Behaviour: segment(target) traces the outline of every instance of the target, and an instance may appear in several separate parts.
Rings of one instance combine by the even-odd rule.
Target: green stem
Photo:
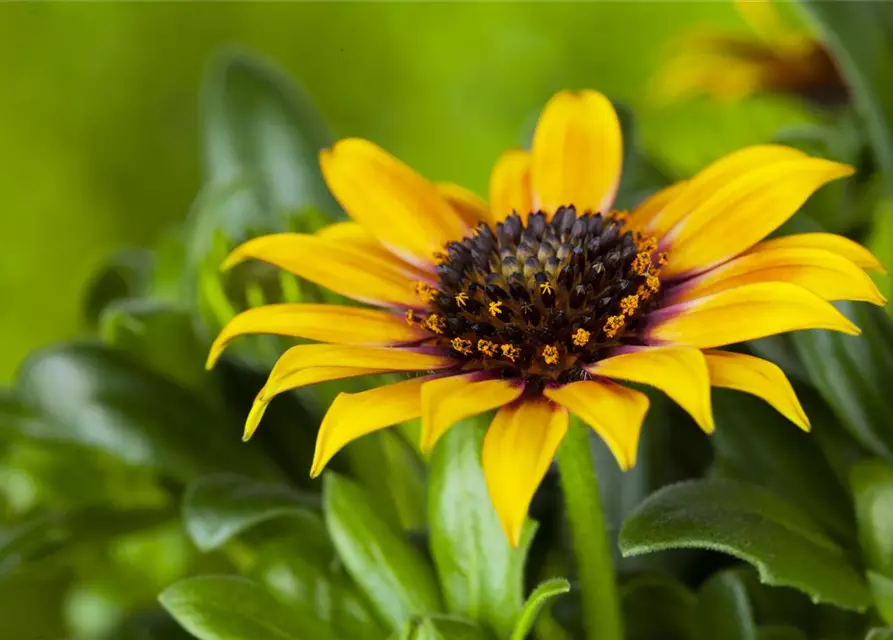
[[[572,419],[568,433],[558,453],[557,460],[569,526],[572,546],[576,563],[586,640],[623,640],[623,624],[609,538],[599,492],[598,481],[589,442],[588,427]]]

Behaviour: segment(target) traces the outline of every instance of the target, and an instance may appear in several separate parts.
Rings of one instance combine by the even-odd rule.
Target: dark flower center
[[[636,343],[636,337],[644,316],[657,305],[660,294],[659,268],[666,256],[656,253],[657,244],[652,238],[624,230],[623,214],[578,213],[573,206],[561,207],[549,221],[543,212],[531,213],[525,221],[515,213],[493,228],[482,223],[465,239],[449,244],[437,267],[438,284],[416,283],[416,291],[428,308],[424,315],[409,311],[406,319],[431,331],[434,343],[449,348],[465,370],[488,369],[504,377],[522,377],[540,387],[548,381],[569,382],[587,378],[582,366],[598,360],[610,348]]]

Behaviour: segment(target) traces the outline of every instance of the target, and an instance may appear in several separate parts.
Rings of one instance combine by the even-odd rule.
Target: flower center
[[[549,221],[543,212],[532,213],[525,221],[515,213],[492,228],[482,223],[465,239],[449,244],[437,267],[438,285],[417,282],[414,288],[427,308],[426,313],[407,312],[407,321],[430,330],[435,343],[449,348],[465,370],[495,369],[504,377],[523,377],[528,382],[569,382],[587,377],[582,367],[599,359],[610,348],[636,343],[636,335],[645,314],[656,306],[660,288],[659,272],[666,256],[656,253],[657,243],[653,238],[623,230],[623,214],[578,213],[573,206],[561,207]]]

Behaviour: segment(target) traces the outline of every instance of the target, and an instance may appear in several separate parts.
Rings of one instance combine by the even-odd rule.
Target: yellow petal
[[[713,350],[704,351],[712,386],[733,389],[754,395],[764,400],[796,425],[805,431],[809,431],[810,427],[809,421],[789,381],[781,369],[773,363],[750,355]]]
[[[257,259],[275,265],[311,282],[353,299],[374,304],[392,304],[414,307],[419,306],[419,301],[412,289],[412,275],[406,272],[396,257],[388,257],[363,250],[359,245],[344,243],[336,239],[293,233],[284,233],[260,237],[249,241],[236,248],[225,261],[223,267],[229,268],[247,259]]]
[[[635,209],[630,215],[628,219],[628,226],[632,228],[644,228],[649,225],[652,219],[659,215],[668,204],[682,193],[688,183],[685,181],[680,181],[662,189],[656,192],[647,198],[640,204]]]
[[[846,165],[818,158],[807,157],[773,164],[749,172],[733,180],[704,201],[669,233],[665,239],[670,248],[670,260],[661,274],[670,277],[701,272],[750,248],[789,219],[814,192],[829,181],[853,174],[853,169]]]
[[[566,410],[542,397],[538,397],[507,405],[498,411],[484,438],[482,453],[482,463],[488,491],[507,538],[513,547],[518,547],[522,526],[535,491],[544,477],[567,430],[568,422]]]
[[[383,311],[338,305],[314,304],[272,304],[248,310],[234,317],[222,330],[211,347],[206,368],[212,368],[228,344],[238,337],[251,334],[271,334],[341,344],[374,346],[379,345],[391,345],[422,340],[431,337],[429,333],[417,327],[409,326],[403,316]]]
[[[553,214],[560,205],[574,205],[578,210],[598,212],[608,210],[613,202],[619,183],[622,165],[622,135],[619,121],[611,102],[602,94],[592,91],[558,93],[549,101],[540,117],[534,134],[532,146],[532,181],[535,198],[543,209]]]
[[[473,192],[461,186],[450,183],[438,183],[436,187],[441,196],[449,203],[470,229],[475,229],[481,222],[490,223],[490,212],[487,203],[479,196]]]
[[[544,394],[555,402],[563,406],[586,422],[602,439],[609,448],[616,459],[621,469],[626,470],[635,465],[639,438],[641,427],[649,406],[649,400],[645,394],[612,382],[591,380],[572,383],[557,388],[544,390]]]
[[[850,260],[825,250],[815,249],[776,247],[767,248],[758,245],[751,250],[732,260],[678,285],[669,295],[668,300],[674,304],[751,283],[764,282],[786,282],[798,285],[827,300],[854,300],[883,305],[887,302],[870,277]]]
[[[531,156],[529,152],[518,149],[514,149],[504,152],[498,159],[491,173],[489,188],[489,198],[491,214],[491,220],[495,223],[503,220],[514,212],[518,213],[525,220],[533,209],[531,177]]]
[[[331,151],[323,150],[320,155],[320,163],[324,177],[332,193],[349,215],[386,244],[396,248],[424,262],[430,262],[433,254],[441,250],[447,242],[461,239],[469,229],[466,223],[440,195],[433,185],[404,164],[373,143],[359,139],[345,139],[335,144]]]
[[[857,336],[861,331],[829,303],[801,287],[787,283],[757,283],[746,285],[666,308],[654,313],[645,335],[645,340],[704,348],[712,348],[796,330],[813,329],[833,330]]]
[[[387,371],[421,371],[445,369],[453,366],[457,363],[450,357],[391,347],[359,347],[343,345],[313,344],[315,345],[298,345],[287,350],[275,364],[268,378],[265,387],[270,394],[280,393],[283,381],[296,372],[304,369],[320,367],[343,367],[376,369]]]
[[[352,377],[382,373],[385,370],[377,369],[342,367],[318,367],[309,369],[303,369],[292,373],[279,380],[275,390],[268,389],[266,385],[257,395],[251,408],[244,427],[243,440],[247,441],[255,432],[269,404],[275,396],[286,391],[291,390],[318,383]]]
[[[427,378],[415,378],[358,393],[340,393],[330,406],[319,429],[310,476],[317,477],[332,457],[348,443],[364,435],[421,416],[420,388]]]
[[[442,435],[457,421],[500,407],[517,399],[523,391],[523,385],[513,381],[498,379],[489,379],[481,380],[475,373],[433,379],[422,386],[421,396],[422,408],[422,425],[420,449],[424,452],[431,450]]]
[[[710,392],[710,380],[704,357],[697,348],[683,347],[648,347],[603,359],[586,368],[591,374],[653,386],[662,391],[684,409],[706,433],[711,433],[714,429]]]
[[[881,273],[886,273],[884,266],[877,257],[866,248],[854,241],[843,236],[829,233],[804,233],[790,235],[766,240],[755,246],[753,250],[764,250],[782,248],[824,249],[847,259],[864,269]]]
[[[392,269],[413,279],[423,279],[433,277],[435,269],[433,264],[424,264],[407,262],[380,242],[378,238],[371,234],[361,225],[355,222],[338,222],[326,226],[316,232],[314,236],[336,242],[340,247],[365,256],[369,256],[374,260],[383,262],[389,265]]]

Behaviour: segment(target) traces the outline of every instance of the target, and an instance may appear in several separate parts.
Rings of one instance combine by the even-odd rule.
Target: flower
[[[656,78],[655,94],[663,101],[673,101],[687,95],[706,94],[721,100],[735,101],[748,95],[764,92],[797,95],[817,105],[838,105],[847,102],[848,91],[835,63],[824,46],[808,34],[791,29],[784,24],[769,0],[736,0],[735,5],[750,28],[751,34],[737,34],[703,29],[685,34],[667,63]]]
[[[852,174],[850,167],[781,146],[751,146],[714,162],[690,180],[660,190],[627,215],[611,210],[621,173],[621,128],[611,103],[599,92],[559,93],[544,107],[530,150],[510,150],[499,158],[491,176],[489,204],[457,185],[431,183],[369,141],[346,138],[320,154],[323,177],[353,221],[333,224],[314,235],[286,233],[252,239],[233,251],[225,267],[251,258],[266,261],[369,307],[316,304],[279,304],[250,309],[231,320],[211,347],[209,367],[233,338],[252,333],[278,334],[321,342],[291,347],[276,363],[248,418],[244,437],[252,435],[268,402],[275,394],[318,382],[386,372],[422,373],[389,385],[336,397],[321,424],[311,474],[316,477],[334,454],[356,437],[421,416],[421,449],[428,451],[457,420],[498,409],[484,439],[482,458],[488,489],[509,540],[515,545],[530,502],[568,428],[568,411],[575,413],[602,437],[623,469],[633,466],[648,397],[622,382],[652,385],[680,404],[707,433],[713,430],[710,385],[735,389],[760,396],[803,430],[810,426],[787,378],[775,364],[749,355],[718,350],[722,346],[792,330],[821,328],[856,334],[860,331],[827,301],[844,299],[886,302],[863,270],[881,268],[869,251],[841,236],[815,232],[764,240],[826,182]]]

